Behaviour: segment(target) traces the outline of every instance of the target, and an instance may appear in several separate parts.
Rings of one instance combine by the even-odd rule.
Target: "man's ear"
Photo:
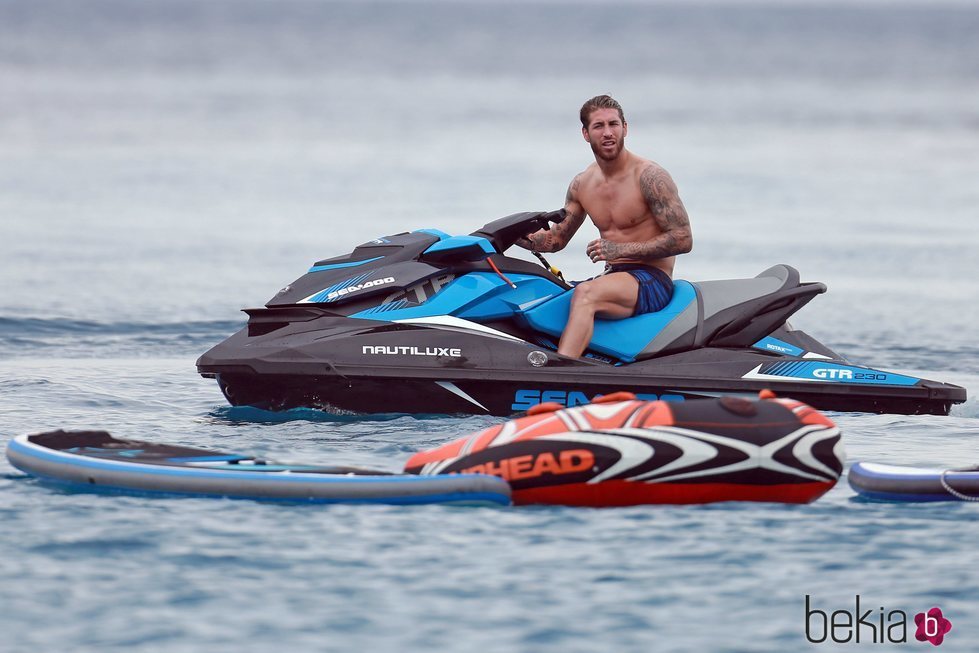
[[[589,141],[587,128],[586,127],[582,127],[582,135],[585,141]]]
[[[627,136],[628,130],[628,124],[627,122],[623,120],[623,137]]]

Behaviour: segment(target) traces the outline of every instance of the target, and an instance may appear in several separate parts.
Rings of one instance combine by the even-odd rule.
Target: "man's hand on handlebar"
[[[548,251],[546,247],[550,240],[546,235],[541,233],[550,231],[551,223],[559,224],[565,220],[566,216],[566,212],[564,208],[542,214],[534,220],[534,224],[539,227],[537,230],[517,239],[514,243],[518,246],[531,251]],[[542,234],[535,239],[535,234]]]
[[[567,218],[567,213],[565,208],[561,208],[544,214],[540,217],[544,224],[544,229],[549,229],[549,222],[556,224],[562,223]]]

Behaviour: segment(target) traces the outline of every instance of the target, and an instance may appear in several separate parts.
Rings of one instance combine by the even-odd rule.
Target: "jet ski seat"
[[[684,280],[675,280],[673,296],[667,306],[656,312],[619,320],[596,319],[590,349],[626,362],[633,362],[655,335],[661,332],[679,315],[692,306],[696,307],[696,292],[694,284]],[[525,321],[534,329],[559,338],[563,332],[569,317],[573,289],[565,292],[523,314]]]
[[[678,350],[705,346],[709,344],[720,346],[750,346],[759,339],[785,322],[786,318],[827,288],[821,283],[800,283],[798,270],[781,263],[768,269],[753,278],[696,282],[675,279],[673,296],[666,307],[656,312],[619,320],[597,319],[589,349],[625,362],[633,362]],[[569,290],[523,313],[522,317],[531,328],[555,337],[560,337],[567,323],[573,290]]]

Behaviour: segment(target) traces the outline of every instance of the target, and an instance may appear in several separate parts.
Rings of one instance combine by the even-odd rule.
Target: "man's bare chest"
[[[608,182],[592,184],[582,190],[579,198],[583,208],[596,224],[599,229],[609,228],[628,229],[648,220],[649,212],[637,184],[633,182]]]

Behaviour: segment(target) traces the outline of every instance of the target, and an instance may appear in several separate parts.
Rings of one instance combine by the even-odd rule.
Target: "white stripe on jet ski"
[[[779,383],[798,382],[830,383],[833,381],[820,379],[791,376],[783,376],[764,374],[759,372],[763,364],[759,364],[757,367],[746,373],[740,378],[745,379],[767,380]]]
[[[445,315],[434,316],[393,320],[393,322],[407,324],[414,324],[422,326],[445,327],[468,330],[477,332],[519,342],[526,342],[526,341],[501,331],[496,330],[481,324],[453,316]]]
[[[481,408],[488,413],[489,411],[486,407],[456,386],[454,383],[446,381],[436,381],[435,383],[441,387]]]
[[[530,308],[539,304],[552,298],[553,297],[548,296],[546,297],[542,297],[531,300],[517,306],[522,311],[526,311]]]

